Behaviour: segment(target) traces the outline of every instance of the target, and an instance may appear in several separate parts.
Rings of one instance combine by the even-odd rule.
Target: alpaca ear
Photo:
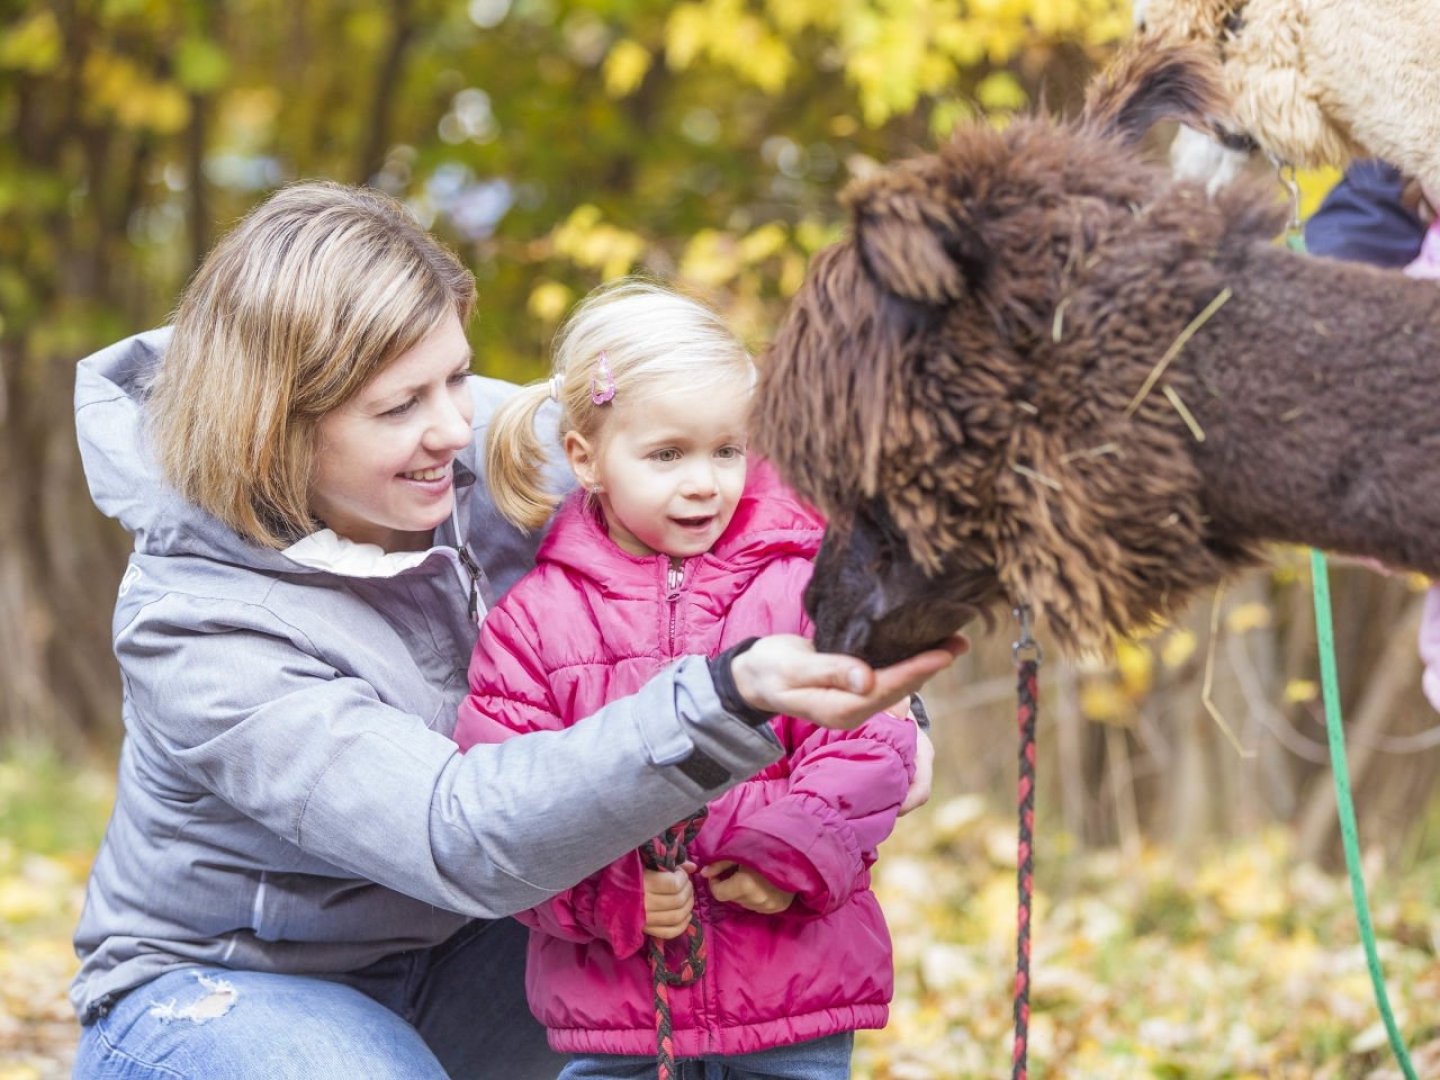
[[[962,224],[942,198],[937,198],[922,176],[898,166],[851,185],[842,196],[842,201],[852,211],[856,244],[866,271],[883,287],[899,296],[930,305],[943,305],[959,299],[968,290],[967,275],[980,265],[978,236]]]
[[[1199,45],[1166,45],[1150,38],[1140,38],[1122,51],[1090,88],[1081,121],[1129,144],[1137,143],[1156,123],[1172,119],[1221,139],[1224,135],[1219,119],[1226,110],[1216,55]]]

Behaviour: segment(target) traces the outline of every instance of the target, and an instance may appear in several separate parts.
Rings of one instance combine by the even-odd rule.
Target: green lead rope
[[[1361,871],[1357,827],[1347,767],[1336,663],[1326,556],[1319,550],[1311,549],[1311,566],[1318,647],[1329,745],[1343,845],[1355,911],[1376,1001],[1388,1034],[1390,1046],[1406,1080],[1418,1080],[1392,1012],[1379,960],[1372,921]]]

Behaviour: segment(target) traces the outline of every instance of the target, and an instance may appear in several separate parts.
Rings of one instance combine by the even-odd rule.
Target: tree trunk
[[[72,367],[58,360],[27,365],[15,341],[0,343],[8,414],[0,442],[0,605],[0,681],[8,690],[0,699],[0,740],[42,740],[69,754],[79,753],[117,730],[118,678],[110,647],[109,622],[126,545],[117,528],[101,527],[85,493],[71,415]],[[28,370],[34,378],[19,377]]]

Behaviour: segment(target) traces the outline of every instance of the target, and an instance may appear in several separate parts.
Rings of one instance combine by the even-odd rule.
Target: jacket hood
[[[166,482],[151,451],[144,417],[148,391],[173,330],[168,326],[125,339],[82,360],[78,366],[75,399],[75,422],[84,470],[93,501],[102,512],[120,522],[133,535],[137,552],[153,555],[192,555],[256,569],[294,573],[327,568],[312,564],[296,549],[281,551],[255,544],[183,497]],[[475,482],[473,446],[457,458],[454,478],[458,488]],[[453,520],[437,530],[436,543],[463,535],[464,521]],[[398,562],[391,571],[405,569]]]
[[[823,518],[785,486],[768,460],[750,458],[746,484],[728,527],[709,552],[685,561],[746,578],[782,555],[812,559],[819,550],[825,528]],[[552,563],[598,582],[609,591],[633,595],[653,588],[660,569],[669,563],[665,555],[635,556],[623,551],[609,538],[598,510],[586,504],[583,492],[575,492],[563,505],[537,555],[539,563]]]

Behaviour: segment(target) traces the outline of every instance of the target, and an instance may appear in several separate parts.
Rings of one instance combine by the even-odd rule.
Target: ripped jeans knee
[[[149,1015],[163,1022],[184,1021],[200,1024],[222,1017],[228,1013],[235,1003],[237,992],[229,981],[197,971],[192,973],[200,989],[199,995],[183,1003],[174,998],[151,1005]]]
[[[392,1011],[356,989],[334,982],[310,977],[207,968],[187,968],[171,971],[121,997],[106,1014],[83,1029],[73,1076],[101,1080],[170,1080],[193,1077],[208,1080],[352,1080],[356,1077],[378,1080],[441,1080],[446,1073],[416,1030]]]

